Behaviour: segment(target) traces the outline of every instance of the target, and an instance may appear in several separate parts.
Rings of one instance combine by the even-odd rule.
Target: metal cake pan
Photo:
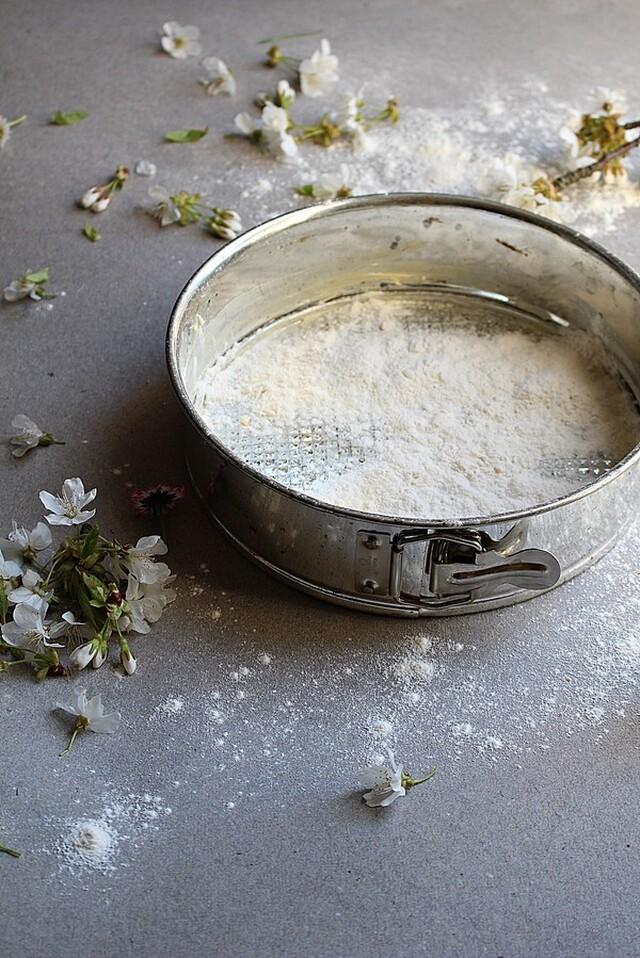
[[[414,290],[481,301],[531,321],[587,330],[601,339],[637,403],[640,398],[640,278],[610,253],[571,229],[500,204],[466,197],[426,194],[387,194],[336,201],[286,213],[246,232],[209,258],[186,284],[173,309],[167,336],[167,361],[172,383],[186,415],[186,459],[193,485],[212,519],[247,557],[283,581],[317,597],[363,611],[404,616],[426,616],[470,613],[526,600],[566,581],[607,552],[635,515],[638,503],[640,446],[574,493],[518,512],[445,520],[426,515],[420,519],[364,513],[323,503],[274,480],[244,462],[214,434],[193,405],[195,385],[206,366],[258,330],[308,306],[376,290]]]

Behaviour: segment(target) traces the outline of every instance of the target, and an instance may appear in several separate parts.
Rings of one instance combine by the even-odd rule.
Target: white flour
[[[618,386],[600,341],[579,330],[555,334],[497,319],[485,308],[400,302],[384,294],[367,294],[255,339],[251,348],[238,347],[208,368],[197,390],[197,403],[212,429],[235,453],[272,478],[323,501],[363,512],[436,519],[496,514],[533,506],[570,492],[594,477],[578,470],[583,460],[621,459],[640,437],[638,418],[626,391]]]
[[[83,817],[75,822],[67,822],[53,848],[59,859],[61,869],[79,875],[88,872],[110,873],[115,871],[120,862],[130,857],[132,851],[139,848],[144,834],[148,831],[158,829],[161,816],[172,812],[158,796],[148,794],[138,795],[127,792],[123,794],[116,793],[105,796],[103,810],[96,817]],[[59,822],[51,822],[58,829]]]

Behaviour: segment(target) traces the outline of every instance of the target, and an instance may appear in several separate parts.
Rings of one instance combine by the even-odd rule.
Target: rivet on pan
[[[381,544],[379,538],[373,534],[369,534],[363,541],[363,545],[368,549],[373,550],[379,548]]]
[[[365,580],[362,584],[362,591],[370,594],[374,593],[378,587],[378,583],[373,580]]]

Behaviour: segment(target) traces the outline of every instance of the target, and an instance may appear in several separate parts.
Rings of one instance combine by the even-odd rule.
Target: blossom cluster
[[[625,157],[640,144],[640,136],[631,133],[640,126],[640,121],[624,122],[626,110],[626,93],[622,90],[599,87],[590,95],[587,112],[570,111],[565,117],[560,136],[570,168],[554,177],[535,167],[527,165],[520,156],[510,153],[495,161],[486,178],[483,189],[487,195],[507,204],[535,212],[555,220],[570,222],[574,216],[565,195],[566,189],[581,181],[610,185],[625,182],[628,176],[624,163]]]
[[[272,46],[267,55],[267,64],[272,67],[283,66],[293,73],[293,84],[286,78],[278,81],[274,95],[261,94],[256,100],[261,110],[259,118],[243,111],[234,118],[237,133],[257,143],[267,152],[281,160],[290,161],[297,157],[300,143],[308,141],[327,147],[340,139],[349,141],[354,149],[365,150],[370,146],[369,130],[373,124],[386,120],[396,122],[399,116],[398,105],[394,97],[390,97],[383,109],[373,112],[368,110],[362,94],[349,91],[342,92],[335,106],[325,111],[314,124],[296,123],[291,114],[291,109],[298,95],[313,100],[323,97],[331,92],[339,80],[338,59],[332,52],[329,41],[325,38],[311,56],[300,61],[284,55],[278,46]]]
[[[167,553],[167,547],[158,535],[142,537],[135,545],[122,545],[117,540],[103,536],[97,524],[89,524],[97,512],[92,506],[97,489],[86,491],[81,478],[69,478],[64,481],[60,495],[40,491],[40,501],[48,513],[30,530],[13,521],[11,531],[0,542],[0,671],[22,663],[32,667],[38,679],[65,674],[72,668],[82,669],[90,664],[96,669],[106,660],[111,642],[118,644],[121,664],[127,674],[132,674],[138,665],[127,640],[131,634],[147,634],[176,595],[171,586],[175,578],[166,564],[155,559]],[[51,527],[67,528],[68,533],[53,551]]]
[[[201,194],[182,191],[172,195],[164,188],[156,184],[148,189],[148,196],[154,201],[154,205],[148,212],[163,227],[174,225],[185,226],[201,222],[210,234],[227,241],[234,238],[243,230],[239,215],[235,211],[201,203]]]

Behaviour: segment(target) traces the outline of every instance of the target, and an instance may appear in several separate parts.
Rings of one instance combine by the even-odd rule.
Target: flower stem
[[[627,122],[629,123],[622,124],[622,128],[626,130],[633,129],[640,127],[640,120],[635,120],[637,121]]]
[[[13,120],[8,123],[8,128],[12,128],[22,123],[27,119],[27,115],[25,114]]]
[[[431,779],[436,773],[437,769],[437,765],[425,776],[419,779],[415,779],[405,773],[402,774],[402,785],[408,789],[416,785],[421,784]]]
[[[4,845],[0,844],[0,852],[5,853],[13,857],[17,858],[21,857],[21,852],[15,850]]]
[[[66,756],[70,751],[74,743],[78,733],[78,732],[86,726],[79,724],[77,720],[76,723],[71,734],[69,741],[66,747],[59,753],[59,757]]]
[[[559,191],[574,184],[580,180],[590,176],[594,173],[602,169],[612,161],[625,155],[640,144],[640,135],[619,147],[605,154],[593,163],[577,169],[568,171],[555,178],[552,182],[552,186]]]

